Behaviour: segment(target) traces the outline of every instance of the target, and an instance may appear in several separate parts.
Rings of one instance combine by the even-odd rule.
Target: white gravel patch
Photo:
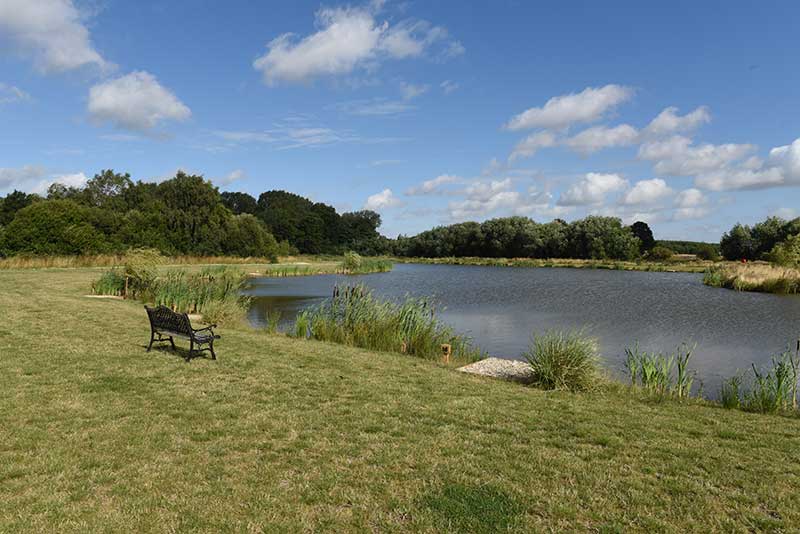
[[[524,383],[530,383],[533,377],[530,365],[526,362],[490,357],[468,365],[456,369],[462,372]]]

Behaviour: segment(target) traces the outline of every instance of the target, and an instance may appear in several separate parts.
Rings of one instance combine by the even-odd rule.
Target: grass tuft
[[[531,345],[525,357],[533,369],[533,384],[546,389],[564,389],[574,391],[587,390],[595,385],[598,375],[598,363],[597,344],[596,340],[585,335],[582,330],[568,332],[550,331],[540,335],[534,335]]]

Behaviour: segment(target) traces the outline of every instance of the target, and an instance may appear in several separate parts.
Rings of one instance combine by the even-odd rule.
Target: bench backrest
[[[145,306],[152,328],[157,331],[168,331],[188,336],[192,336],[192,328],[187,314],[174,312],[167,307],[162,305],[155,308]]]

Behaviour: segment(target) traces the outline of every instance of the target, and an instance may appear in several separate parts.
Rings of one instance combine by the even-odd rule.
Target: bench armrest
[[[206,331],[207,330],[213,333],[212,329],[217,327],[216,323],[205,327],[197,329],[192,328],[193,331],[196,332]]]

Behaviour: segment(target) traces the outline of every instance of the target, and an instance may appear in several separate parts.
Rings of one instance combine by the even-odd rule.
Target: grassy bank
[[[458,265],[494,266],[507,267],[526,267],[530,268],[547,267],[599,269],[667,272],[687,272],[700,273],[704,272],[714,265],[714,262],[678,257],[674,260],[658,261],[631,261],[563,259],[501,258],[460,257],[449,257],[447,258],[394,258],[397,263],[412,263]]]
[[[798,419],[725,410],[692,401],[655,402],[620,385],[583,393],[549,392],[457,373],[425,360],[309,340],[303,341],[238,327],[220,329],[219,361],[197,359],[189,363],[167,351],[143,352],[148,336],[147,320],[139,302],[84,298],[97,270],[0,271],[0,509],[0,531],[73,532],[158,531],[235,532],[247,531],[520,532],[556,530],[618,532],[792,531],[800,522],[800,453],[797,446]]]
[[[730,263],[716,266],[705,273],[703,282],[709,286],[726,288],[741,291],[750,291],[783,294],[800,294],[800,273],[797,269],[789,268],[763,263]]]

